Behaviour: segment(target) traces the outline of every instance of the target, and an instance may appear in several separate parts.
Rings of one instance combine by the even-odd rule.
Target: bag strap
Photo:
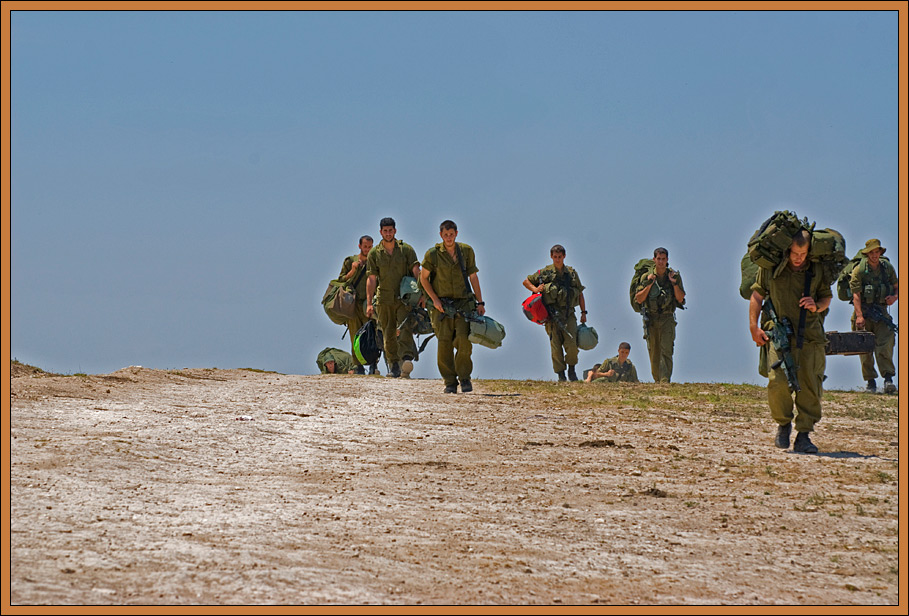
[[[803,346],[807,311],[803,306],[800,311],[797,335],[796,340],[796,347],[800,350]],[[814,274],[814,268],[812,264],[806,271],[805,278],[805,285],[803,295],[804,298],[809,295],[811,282]]]
[[[357,275],[356,279],[351,286],[351,288],[355,290],[357,287],[362,278],[366,271],[366,264],[362,264],[364,265],[361,265],[360,273]]]
[[[467,292],[473,294],[472,288],[470,284],[460,247],[458,243],[456,243],[456,251],[458,262],[464,278],[465,288]]]

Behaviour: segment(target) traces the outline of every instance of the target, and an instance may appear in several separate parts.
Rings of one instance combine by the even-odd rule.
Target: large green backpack
[[[809,254],[809,259],[820,264],[824,270],[827,280],[832,281],[837,278],[847,261],[845,240],[842,234],[835,230],[827,228],[820,230],[814,230],[812,233],[811,246]]]
[[[332,280],[323,296],[321,303],[326,314],[332,322],[341,325],[347,325],[350,318],[355,315],[356,307],[356,296],[344,283],[338,280]]]
[[[860,265],[866,256],[859,250],[853,258],[845,263],[840,270],[836,279],[837,295],[840,300],[848,302],[853,302],[853,294],[850,287],[850,282],[854,269]],[[881,262],[885,261],[890,264],[889,257],[881,256]]]
[[[746,252],[741,261],[741,273],[740,294],[743,299],[750,300],[753,292],[751,288],[755,281],[760,267],[751,259],[750,254]]]
[[[749,257],[759,266],[772,270],[781,264],[792,242],[793,237],[801,230],[806,229],[810,231],[814,230],[814,223],[809,224],[807,218],[799,219],[795,213],[788,211],[777,211],[758,228],[747,243]]]
[[[634,298],[636,294],[637,287],[642,276],[652,272],[655,270],[655,261],[651,258],[646,258],[638,261],[634,268],[634,274],[630,284],[630,300],[632,308],[636,312],[640,312],[642,308],[642,305],[636,302]]]

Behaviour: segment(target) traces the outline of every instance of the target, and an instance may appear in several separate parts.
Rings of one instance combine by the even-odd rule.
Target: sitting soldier
[[[605,360],[600,364],[595,366],[587,375],[586,382],[639,382],[635,367],[628,358],[631,348],[630,344],[626,342],[622,342],[619,346],[617,356]]]

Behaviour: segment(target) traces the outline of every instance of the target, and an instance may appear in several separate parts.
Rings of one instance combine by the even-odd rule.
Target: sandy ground
[[[476,380],[472,394],[443,395],[441,381],[345,376],[294,376],[243,370],[150,370],[132,367],[108,375],[51,377],[15,365],[11,386],[11,605],[142,604],[541,604],[548,605],[723,604],[898,605],[899,597],[897,397],[832,392],[825,399],[825,417],[814,437],[821,455],[802,455],[772,447],[774,431],[759,387],[710,384],[630,386]]]

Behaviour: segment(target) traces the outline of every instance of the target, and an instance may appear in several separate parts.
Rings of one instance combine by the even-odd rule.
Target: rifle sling
[[[800,350],[803,346],[807,311],[803,306],[800,311],[798,327],[796,339],[796,347]],[[805,284],[803,297],[809,296],[810,292],[810,287],[813,275],[813,269],[810,265],[805,274]]]
[[[358,285],[366,271],[365,264],[360,266],[360,271],[352,285],[351,288],[355,291]]]
[[[472,294],[473,292],[466,270],[460,246],[456,243],[456,251],[458,262],[464,278],[465,288],[468,294]]]

